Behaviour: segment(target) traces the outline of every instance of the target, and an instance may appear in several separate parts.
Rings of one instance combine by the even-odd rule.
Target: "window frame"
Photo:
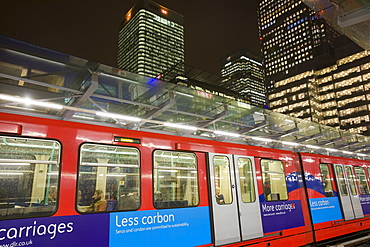
[[[331,169],[330,164],[324,163],[320,163],[319,166],[320,174],[322,185],[323,191],[325,196],[328,197],[334,197],[334,188],[333,184],[334,178]],[[324,179],[323,175],[325,174],[322,171],[321,167],[324,166],[326,167],[328,172],[329,172],[329,179]],[[330,182],[331,189],[331,193],[329,196],[330,190],[326,191],[326,189],[324,185],[324,180],[329,180]]]
[[[159,149],[154,149],[152,153],[152,177],[151,175],[152,183],[152,204],[154,208],[159,209],[183,208],[196,207],[200,205],[200,199],[201,201],[200,192],[200,186],[199,181],[200,183],[199,174],[199,165],[198,156],[196,152],[188,151],[175,150]],[[156,181],[157,181],[155,177],[156,175],[156,169],[169,169],[164,167],[160,167],[156,168],[155,163],[155,153],[159,151],[164,152],[177,153],[181,153],[190,154],[194,155],[195,167],[194,171],[196,171],[196,176],[197,190],[196,188],[197,196],[197,204],[193,205],[181,206],[176,206],[160,207],[156,206],[156,202],[155,197],[156,199],[155,191],[154,191],[156,186],[155,185]],[[168,170],[174,170],[177,168],[175,167],[170,167],[172,168]],[[191,169],[177,169],[180,170],[187,170],[191,171]],[[174,202],[172,199],[171,201],[167,201],[170,202]]]
[[[350,194],[351,196],[355,196],[359,194],[356,183],[357,179],[356,175],[354,171],[353,166],[345,166],[345,170],[347,181],[347,183],[349,188]]]
[[[345,170],[343,170],[343,165],[335,165],[334,169],[335,169],[336,182],[338,190],[339,195],[344,196],[349,196],[350,194],[350,192],[348,191],[346,179],[344,174]],[[341,170],[338,170],[339,169]]]
[[[142,172],[141,151],[138,147],[134,146],[128,146],[116,144],[99,143],[85,142],[80,144],[78,151],[78,158],[77,171],[76,176],[77,174],[76,189],[76,196],[75,194],[76,200],[74,205],[77,213],[82,214],[91,214],[104,213],[119,212],[136,211],[140,209],[142,204]],[[138,177],[137,181],[139,185],[137,192],[139,193],[138,198],[139,200],[138,207],[134,209],[123,209],[107,210],[99,212],[88,212],[80,210],[78,205],[79,197],[80,169],[82,161],[82,147],[85,145],[91,145],[122,148],[132,149],[137,151],[137,155],[138,167],[137,165],[138,173],[137,171]],[[99,165],[93,165],[88,167],[106,167],[108,168],[112,166],[105,165],[107,166],[102,166],[97,163]],[[118,188],[117,195],[117,208],[119,203],[118,197],[120,197],[120,192]],[[129,168],[122,165],[117,167],[124,168]],[[94,190],[95,192],[97,189],[96,184]],[[105,179],[105,186],[107,183],[107,179]],[[106,194],[106,191],[103,191],[104,195]],[[134,168],[136,167],[131,167]]]
[[[216,171],[217,169],[219,173],[221,173],[219,169],[220,165],[215,163],[215,158],[218,157],[222,157],[226,159],[227,161],[228,175],[227,180],[228,178],[227,186],[228,184],[228,189],[227,193],[230,200],[231,201],[227,201],[225,198],[223,202],[219,202],[217,198],[216,201],[219,206],[220,205],[228,205],[233,203],[235,199],[232,190],[233,183],[232,182],[232,176],[235,176],[235,174],[232,174],[232,168],[234,161],[228,156],[224,154],[217,154],[213,156],[212,164],[213,164],[214,175],[214,179],[213,183],[215,184],[215,193],[217,196],[217,191],[222,189],[220,188],[222,187],[217,186],[217,179],[220,180],[224,178],[224,177],[219,176],[221,175],[219,174],[216,175]],[[224,197],[225,192],[222,193],[223,197]],[[215,197],[218,198],[218,196]]]
[[[20,206],[16,207],[16,201],[14,202],[14,207],[7,207],[1,208],[1,214],[0,220],[19,219],[38,217],[48,217],[54,215],[58,210],[60,199],[60,193],[61,173],[63,146],[61,141],[56,139],[48,138],[42,138],[22,136],[13,136],[1,135],[0,138],[4,138],[20,140],[19,139],[30,141],[42,141],[56,143],[59,147],[59,151],[55,161],[51,160],[41,160],[33,159],[35,160],[27,159],[11,159],[7,158],[3,159],[0,159],[1,162],[6,163],[25,163],[34,164],[35,166],[32,171],[35,176],[36,172],[36,165],[57,165],[58,169],[57,170],[58,174],[56,178],[57,184],[56,186],[44,187],[43,200],[39,199],[35,202],[32,201],[32,194],[34,189],[35,177],[32,178],[32,182],[30,202],[24,202],[23,204],[19,204]],[[55,205],[42,205],[42,202],[46,200],[47,196],[47,191],[52,187],[56,187],[56,194]],[[49,206],[53,207],[53,210],[42,210],[41,207],[47,207]],[[8,214],[9,209],[13,208],[14,213]],[[24,155],[20,149],[16,154]],[[11,162],[8,160],[14,160],[19,162]],[[7,202],[7,205],[13,205],[13,204]],[[32,209],[41,209],[36,211]],[[29,154],[34,157],[34,154]],[[45,178],[47,181],[47,176]],[[24,212],[29,211],[26,213]]]
[[[264,196],[265,201],[268,202],[284,201],[288,201],[289,200],[289,196],[287,184],[286,174],[284,165],[284,161],[278,159],[262,158],[260,160],[261,175],[262,181],[262,185]],[[273,199],[271,195],[271,199],[268,199],[265,192],[265,183],[268,181],[265,181],[266,174],[282,174],[284,177],[284,182],[285,186],[281,186],[285,188],[285,190],[284,192],[286,196],[286,199],[281,199],[280,195],[279,194],[279,198]],[[265,161],[265,160],[270,162],[271,161],[277,162],[281,162],[283,171],[275,172],[277,171],[263,171],[263,161]],[[277,194],[271,192],[271,188],[270,189],[270,194]],[[271,182],[270,181],[270,186],[271,186]]]
[[[249,157],[238,157],[236,166],[237,165],[239,176],[239,186],[241,198],[239,199],[244,203],[255,203],[257,199],[255,184],[256,176],[255,172],[253,168],[253,163],[251,158]],[[243,193],[242,188],[244,184],[241,183],[241,175],[239,165],[240,159],[246,159],[249,161],[247,162],[250,169],[250,174],[247,179],[251,178],[250,182],[251,182],[250,190],[249,191],[253,197],[253,200],[248,201],[244,201],[243,197]],[[246,165],[247,164],[243,164],[243,169]]]
[[[370,194],[369,181],[367,173],[366,175],[366,170],[369,169],[369,167],[358,166],[354,166],[354,174],[355,172],[357,182],[356,182],[358,187],[358,191],[359,195],[368,195]],[[356,168],[361,169],[365,178],[365,180],[360,181],[361,179],[356,170]],[[360,183],[363,181],[367,182],[366,183],[365,193],[362,193]],[[365,169],[366,167],[367,169]]]

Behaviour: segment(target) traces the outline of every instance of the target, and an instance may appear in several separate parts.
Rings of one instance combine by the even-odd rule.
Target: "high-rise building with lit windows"
[[[312,61],[316,56],[321,56],[323,60],[332,60],[333,51],[332,47],[333,43],[333,39],[341,35],[330,27],[324,19],[318,14],[314,12],[300,0],[280,0],[276,1],[264,0],[258,0],[258,20],[260,40],[262,47],[262,55],[264,59],[265,79],[267,94],[274,93],[274,82],[305,71],[310,67],[314,68],[316,64]]]
[[[280,0],[276,1],[258,0],[258,7],[260,40],[261,40],[264,62],[267,103],[270,110],[296,117],[343,129],[352,132],[370,135],[370,52],[364,50],[345,36],[341,35],[330,26],[321,16],[321,12],[315,13],[300,0]]]
[[[121,22],[118,46],[118,67],[124,70],[155,78],[160,78],[164,80],[170,80],[178,75],[184,73],[184,39],[183,16],[163,6],[148,0],[139,0],[137,4],[128,11]]]
[[[221,71],[222,81],[220,85],[222,87],[235,92],[242,96],[250,99],[250,104],[253,105],[263,107],[265,106],[265,92],[262,62],[261,56],[250,51],[244,48],[241,48],[221,58]]]
[[[286,89],[270,95],[270,103],[275,111],[299,118],[310,115],[313,121],[326,125],[339,128],[354,133],[370,135],[370,51],[361,51],[340,59],[331,65],[322,68],[318,70],[312,69],[294,76],[275,82],[275,87],[291,86]],[[287,105],[286,102],[290,102],[295,99],[297,102]],[[306,89],[307,93],[301,90]]]

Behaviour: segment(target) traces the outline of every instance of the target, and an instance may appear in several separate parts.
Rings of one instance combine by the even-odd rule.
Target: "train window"
[[[180,207],[195,206],[199,204],[198,183],[197,163],[195,154],[193,153],[156,150],[154,153],[154,170],[153,174],[154,178],[154,206],[157,208],[171,208]]]
[[[238,159],[238,165],[240,180],[240,186],[242,198],[242,201],[246,203],[254,202],[256,199],[254,183],[254,175],[253,173],[251,160],[248,158],[242,158],[242,157]]]
[[[262,176],[264,192],[264,196],[266,201],[272,201],[287,200],[288,198],[287,188],[283,162],[279,160],[275,160],[261,159]]]
[[[357,189],[356,191],[355,181],[356,179],[353,173],[352,168],[351,166],[347,166],[346,165],[345,170],[347,174],[351,195],[357,195]]]
[[[80,161],[78,183],[77,211],[81,213],[91,213],[103,211],[115,211],[134,210],[139,208],[140,204],[140,157],[138,149],[130,147],[126,147],[109,145],[83,144],[80,150]]]
[[[31,217],[52,215],[56,211],[59,177],[60,151],[61,147],[59,142],[52,140],[31,139],[27,138],[8,137],[2,136],[0,140],[0,214],[2,219]]]
[[[348,195],[348,193],[345,181],[343,170],[342,166],[338,165],[335,166],[337,179],[339,190],[341,195],[346,196]]]
[[[365,170],[363,167],[356,167],[358,166],[354,167],[355,173],[358,180],[359,191],[361,195],[365,195],[369,194],[369,186],[368,181],[366,177]]]
[[[225,156],[217,155],[213,157],[214,170],[215,174],[214,175],[215,179],[216,199],[217,203],[220,204],[231,204],[233,200],[232,196],[230,170],[230,160]]]
[[[320,171],[321,175],[322,183],[324,190],[325,196],[328,197],[333,197],[334,195],[332,184],[332,177],[329,168],[330,167],[326,164],[320,164]]]

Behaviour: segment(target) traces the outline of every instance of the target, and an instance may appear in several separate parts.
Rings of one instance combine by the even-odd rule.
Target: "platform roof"
[[[124,71],[119,69],[72,56],[34,46],[4,37],[0,37],[0,111],[70,121],[87,123],[175,135],[238,143],[296,151],[366,159],[370,159],[370,137],[351,133],[330,127],[284,115],[228,98],[221,97],[205,92]]]
[[[370,0],[303,0],[304,3],[325,19],[337,30],[351,39],[363,48],[370,51]]]

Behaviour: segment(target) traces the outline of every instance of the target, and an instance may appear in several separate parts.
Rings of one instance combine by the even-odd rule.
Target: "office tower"
[[[370,53],[365,51],[353,42],[333,29],[319,14],[323,13],[315,13],[299,0],[268,1],[260,0],[258,5],[260,38],[263,52],[267,93],[267,100],[269,109],[288,115],[343,129],[355,133],[370,135],[370,125],[369,104],[370,100],[369,71]]]
[[[341,35],[328,25],[326,21],[299,0],[281,0],[277,1],[263,0],[258,0],[258,18],[259,32],[262,49],[265,71],[265,80],[267,95],[275,91],[274,82],[302,72],[315,65],[312,61],[314,57],[321,56],[323,60],[331,60],[333,52],[332,49],[333,39]]]
[[[354,133],[370,135],[370,51],[365,50],[345,57],[338,60],[330,66],[324,67],[318,70],[312,69],[297,75],[276,82],[277,86],[281,86],[291,84],[296,86],[285,89],[270,95],[270,104],[275,111],[296,117],[303,118],[310,116],[313,121],[326,125],[339,128]],[[308,88],[308,94],[302,92],[295,94],[303,88]],[[294,98],[297,103],[286,104],[286,102],[291,102]]]
[[[224,57],[221,60],[221,71],[222,81],[220,86],[229,90],[236,92],[242,96],[250,99],[250,104],[257,106],[264,107],[265,103],[265,94],[262,60],[260,56],[244,48],[241,48]]]
[[[118,67],[124,70],[140,74],[146,76],[166,80],[170,80],[179,74],[183,75],[184,69],[184,39],[183,16],[167,8],[148,0],[139,0],[137,4],[128,11],[121,22],[119,36]]]

